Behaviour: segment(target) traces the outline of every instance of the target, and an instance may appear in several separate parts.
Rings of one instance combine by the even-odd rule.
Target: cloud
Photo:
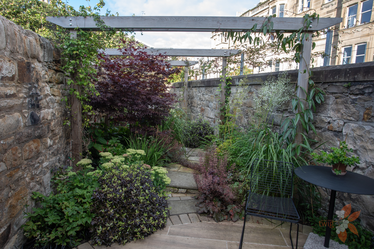
[[[257,2],[256,0],[249,1],[239,0],[230,0],[232,1],[224,0],[135,0],[137,1],[110,0],[108,3],[111,9],[117,11],[121,14],[126,15],[142,15],[143,11],[148,16],[159,16],[163,15],[174,16],[235,16],[236,12],[240,11],[244,11],[252,7],[254,7]]]
[[[135,37],[138,40],[144,43],[150,47],[159,48],[211,48],[210,33],[196,33],[174,32],[146,32],[141,35],[138,32]]]
[[[253,7],[257,4],[258,0],[204,0],[120,0],[108,0],[107,2],[109,9],[111,9],[113,13],[117,12],[122,16],[127,16],[135,14],[137,16],[145,15],[146,16],[235,16],[237,12],[243,12]],[[144,32],[142,36],[138,32],[135,37],[139,40],[152,47],[159,48],[211,48],[211,40],[210,42],[211,33],[194,33],[172,32]]]

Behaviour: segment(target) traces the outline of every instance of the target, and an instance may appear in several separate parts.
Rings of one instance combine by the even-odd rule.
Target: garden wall
[[[337,146],[339,141],[346,140],[349,147],[353,149],[355,154],[360,157],[361,165],[350,170],[374,178],[374,119],[372,114],[374,105],[374,62],[358,64],[326,67],[313,69],[312,79],[326,92],[325,102],[317,108],[315,116],[315,124],[318,134],[317,140],[326,142],[325,147]],[[193,119],[202,118],[209,121],[212,125],[217,125],[219,121],[219,79],[208,79],[206,80],[192,81],[188,82],[188,108]],[[237,122],[241,127],[246,127],[253,116],[253,95],[270,76],[277,76],[280,72],[262,74],[238,76],[232,77],[232,89],[231,100],[236,98],[239,88],[246,88],[240,107],[241,113],[238,117]],[[361,210],[360,218],[365,226],[374,232],[374,197],[337,193],[336,210],[340,209],[346,204],[351,204],[355,211]],[[290,104],[280,108],[271,115],[271,122],[279,126],[283,117],[293,115]],[[172,92],[176,93],[181,100],[183,96],[183,83],[175,83]],[[287,71],[292,83],[297,84],[297,71]],[[329,191],[323,190],[325,210],[327,210]]]
[[[59,54],[48,40],[30,31],[25,30],[6,19],[0,16],[0,183],[0,194],[1,198],[0,207],[0,248],[19,248],[23,239],[21,226],[25,221],[23,217],[26,210],[25,205],[29,204],[28,211],[34,205],[30,198],[32,192],[36,191],[46,194],[50,193],[51,170],[66,163],[70,152],[70,132],[68,126],[62,124],[67,116],[65,109],[65,102],[61,100],[66,94],[64,90],[66,86],[64,76],[61,71]]]

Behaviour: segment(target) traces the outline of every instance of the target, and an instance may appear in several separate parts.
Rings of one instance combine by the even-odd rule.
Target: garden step
[[[167,175],[171,180],[171,182],[169,185],[169,187],[181,189],[188,189],[197,190],[197,187],[196,182],[192,173],[187,172],[175,171],[169,171]]]
[[[183,214],[196,213],[197,211],[196,205],[197,201],[195,198],[190,197],[186,196],[187,197],[172,197],[167,200],[168,204],[168,206],[170,209],[170,215],[179,215]]]
[[[225,221],[217,223],[208,218],[208,220],[202,219],[206,216],[201,216],[195,213],[191,214],[174,215],[169,217],[167,223],[167,227],[154,233],[143,240],[139,240],[122,245],[114,244],[110,247],[112,249],[156,249],[160,248],[167,249],[187,249],[192,248],[211,249],[237,249],[239,245],[240,237],[242,230],[243,221],[233,222]],[[245,231],[244,243],[243,248],[246,249],[260,248],[265,249],[291,249],[288,234],[289,230],[263,224],[251,223],[247,223]],[[304,231],[300,231],[299,236],[299,240],[298,247],[302,248],[308,236]],[[89,243],[78,246],[78,249],[91,249]],[[104,246],[91,246],[95,249],[104,249],[110,248]]]

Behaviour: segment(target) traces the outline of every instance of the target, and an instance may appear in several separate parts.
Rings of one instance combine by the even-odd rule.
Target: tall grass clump
[[[307,164],[306,160],[296,155],[294,148],[295,144],[288,144],[286,140],[279,134],[267,126],[263,126],[257,129],[252,129],[242,134],[242,136],[236,139],[235,143],[229,148],[230,160],[237,165],[237,169],[246,180],[249,175],[249,169],[253,162],[258,158],[257,165],[264,160],[279,161],[293,163],[297,167]]]

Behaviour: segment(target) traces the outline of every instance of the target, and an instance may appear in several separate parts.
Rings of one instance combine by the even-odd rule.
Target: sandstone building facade
[[[329,28],[321,32],[319,36],[312,37],[316,45],[313,51],[313,61],[312,63],[314,67],[349,64],[367,62],[374,60],[374,29],[373,0],[272,0],[267,0],[259,3],[256,7],[249,10],[240,15],[243,17],[265,17],[274,14],[278,17],[302,17],[306,14],[310,14],[316,12],[321,17],[340,17],[344,19],[340,24]],[[298,65],[290,60],[290,55],[281,54],[275,54],[270,51],[266,51],[266,57],[260,67],[253,67],[253,73],[281,71],[296,69]],[[233,48],[239,45],[220,33],[212,33],[212,48]],[[271,43],[272,39],[267,38],[266,41]]]

